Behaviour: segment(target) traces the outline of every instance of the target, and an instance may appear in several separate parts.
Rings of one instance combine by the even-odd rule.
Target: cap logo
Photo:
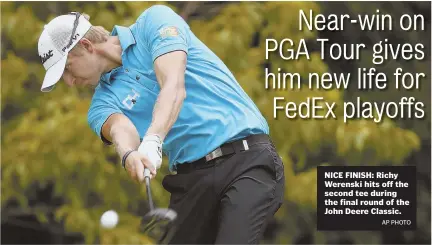
[[[40,57],[42,64],[43,64],[49,59],[52,57],[53,57],[53,50],[49,50],[48,52],[38,56]]]
[[[62,50],[64,53],[66,49],[70,49],[68,48],[74,43],[72,42],[73,43],[68,43],[68,45],[63,48]],[[75,41],[80,35],[77,33],[73,36],[72,41]]]

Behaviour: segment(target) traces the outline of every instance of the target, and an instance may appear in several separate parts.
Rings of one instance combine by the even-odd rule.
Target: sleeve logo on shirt
[[[166,27],[160,30],[159,29],[159,33],[162,38],[171,37],[175,37],[179,35],[179,33],[176,27],[172,26],[168,27]]]

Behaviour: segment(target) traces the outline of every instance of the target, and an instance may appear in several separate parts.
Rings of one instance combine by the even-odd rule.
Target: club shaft
[[[145,177],[146,186],[148,202],[149,202],[149,206],[150,210],[154,210],[154,206],[152,198],[150,183],[150,177]]]

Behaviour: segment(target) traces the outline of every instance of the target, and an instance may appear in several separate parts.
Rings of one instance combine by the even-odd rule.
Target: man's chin
[[[90,83],[88,83],[84,84],[76,85],[77,88],[81,90],[81,89],[85,89],[85,90],[89,89],[93,89],[97,87],[98,86]]]
[[[92,89],[97,87],[98,83],[99,85],[99,80],[98,80],[94,82],[90,82],[86,83],[85,87],[92,88]]]
[[[96,84],[87,84],[85,87],[89,89],[93,89],[97,87],[98,84],[94,85]]]

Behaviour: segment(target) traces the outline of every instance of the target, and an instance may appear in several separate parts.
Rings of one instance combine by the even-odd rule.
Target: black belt
[[[192,170],[201,168],[210,164],[212,160],[225,156],[235,153],[237,153],[249,150],[249,148],[257,144],[264,143],[271,143],[270,137],[266,134],[255,134],[257,135],[252,135],[232,142],[226,143],[222,145],[208,154],[204,157],[197,160],[193,162],[187,163],[179,164],[175,167],[177,172],[188,172]]]

